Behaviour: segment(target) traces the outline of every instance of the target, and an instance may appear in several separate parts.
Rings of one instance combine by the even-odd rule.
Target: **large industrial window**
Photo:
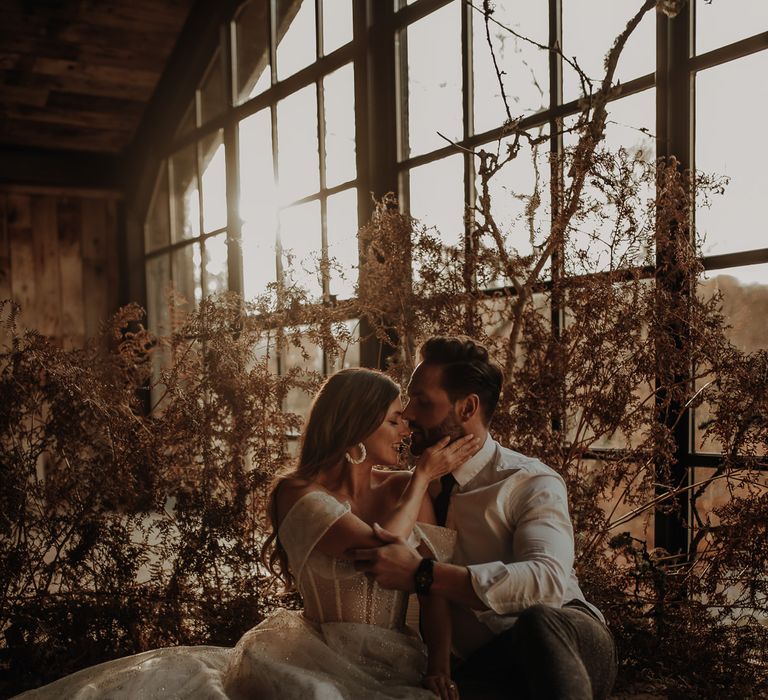
[[[358,180],[355,129],[355,76],[352,3],[281,0],[269,4],[256,0],[242,4],[222,33],[221,44],[200,83],[188,111],[163,162],[145,228],[147,296],[150,325],[155,331],[168,328],[166,292],[170,286],[193,307],[206,295],[229,289],[252,299],[265,292],[270,284],[298,285],[307,290],[310,303],[331,303],[334,299],[352,297],[357,279]],[[279,372],[305,361],[296,349],[278,344],[272,351]],[[310,369],[326,373],[335,367],[319,348],[307,347]],[[305,411],[308,398],[297,391],[288,395],[288,410]],[[345,365],[360,364],[356,344],[342,358]],[[358,322],[348,321],[354,336]]]
[[[521,156],[496,185],[500,194],[528,194],[538,184],[543,198],[534,227],[544,233],[549,222],[547,153],[559,154],[569,145],[569,135],[557,136],[579,110],[580,78],[557,53],[536,46],[560,46],[566,57],[575,56],[586,75],[600,81],[605,53],[640,3],[633,0],[498,2],[487,30],[479,2],[460,0],[396,0],[366,3],[343,0],[277,0],[243,3],[223,30],[221,43],[164,158],[146,225],[146,276],[150,323],[164,325],[164,290],[170,281],[193,304],[203,296],[228,287],[251,298],[273,281],[305,285],[313,301],[328,303],[354,295],[358,261],[356,230],[370,210],[369,193],[398,192],[402,208],[438,229],[447,246],[460,243],[465,230],[464,208],[477,202],[476,148],[494,149],[507,118],[522,118],[524,126],[552,136],[537,151]],[[623,88],[608,105],[607,145],[654,157],[674,153],[684,165],[729,176],[728,195],[696,210],[697,229],[706,236],[702,294],[722,292],[734,342],[746,350],[768,347],[768,239],[761,210],[768,182],[764,166],[768,147],[759,136],[768,98],[763,76],[768,66],[768,5],[750,0],[694,1],[673,19],[652,11],[645,16],[625,48],[615,76]],[[699,427],[706,418],[706,406],[699,408],[679,435],[682,446],[681,476],[696,481],[697,471],[717,468],[717,446],[703,440]],[[523,218],[523,199],[507,195],[500,214],[509,225]],[[706,493],[698,505],[709,507],[727,494]],[[284,277],[286,258],[293,259],[294,279]],[[492,63],[489,42],[493,46],[502,84]],[[517,248],[523,255],[531,241],[525,236]],[[330,371],[320,352],[317,369]]]
[[[517,118],[537,133],[557,134],[579,110],[580,75],[556,54],[535,46],[561,46],[565,57],[575,56],[583,72],[598,82],[604,73],[603,60],[612,42],[641,3],[629,1],[584,3],[573,0],[554,0],[548,3],[493,3],[493,18],[486,29],[481,2],[400,2],[395,15],[397,66],[401,89],[398,94],[398,170],[400,199],[411,213],[439,230],[447,246],[458,244],[464,231],[464,208],[477,200],[476,149],[495,150],[505,119]],[[764,321],[768,306],[768,236],[759,209],[768,180],[760,165],[768,154],[758,135],[760,116],[768,105],[768,91],[760,77],[768,64],[768,7],[744,1],[737,6],[697,1],[683,14],[673,37],[664,15],[646,14],[623,51],[615,77],[625,88],[608,106],[607,146],[642,153],[650,162],[658,155],[677,154],[686,166],[730,177],[726,196],[714,199],[711,207],[699,206],[696,211],[697,233],[706,237],[704,249],[706,273],[699,293],[721,292],[733,342],[747,351],[768,347],[768,325]],[[522,153],[495,184],[498,215],[508,229],[516,225],[521,235],[515,246],[523,256],[532,250],[523,207],[536,186],[544,199],[537,210],[536,233],[547,232],[549,167],[546,151],[556,154],[571,144],[567,133],[539,146],[539,153]],[[694,483],[716,467],[718,446],[703,440],[701,427],[707,418],[706,405],[694,412],[680,438],[686,442],[680,477]],[[673,73],[696,96],[681,113],[679,100],[664,93],[667,84],[656,79],[666,71]],[[703,518],[729,494],[708,492],[688,507],[698,508]],[[670,56],[669,42],[684,42],[682,60]],[[652,536],[654,522],[634,524]],[[676,142],[657,145],[655,135]],[[671,121],[676,125],[669,131],[663,123]]]

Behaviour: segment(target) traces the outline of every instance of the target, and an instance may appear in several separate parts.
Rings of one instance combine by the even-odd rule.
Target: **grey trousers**
[[[455,669],[454,674],[462,700],[518,699],[523,700],[587,700],[607,698],[614,684],[617,668],[615,645],[609,629],[579,601],[571,601],[559,609],[541,605],[532,606],[521,614],[514,626],[477,651]]]

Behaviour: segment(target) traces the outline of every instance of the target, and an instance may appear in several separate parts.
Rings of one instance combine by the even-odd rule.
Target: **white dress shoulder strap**
[[[293,505],[285,517],[278,530],[278,537],[287,554],[295,579],[299,579],[309,556],[318,542],[336,521],[351,510],[349,503],[342,503],[328,493],[318,490],[312,490],[300,497]]]

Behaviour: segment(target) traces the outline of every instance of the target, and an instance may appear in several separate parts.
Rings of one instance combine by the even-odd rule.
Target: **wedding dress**
[[[335,521],[351,510],[350,506],[321,491],[311,491],[295,502],[278,531],[305,606],[304,612],[280,610],[243,635],[234,648],[202,646],[158,649],[88,668],[18,697],[28,700],[84,700],[108,698],[116,700],[166,698],[212,699],[349,700],[433,699],[435,695],[419,686],[426,664],[425,646],[405,624],[408,596],[404,592],[385,590],[354,569],[352,562],[330,557],[315,549],[318,542]],[[451,557],[456,532],[441,527],[417,524],[409,541],[414,547],[422,543],[441,561]]]

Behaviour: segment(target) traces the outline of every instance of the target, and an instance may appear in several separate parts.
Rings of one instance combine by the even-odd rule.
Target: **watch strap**
[[[423,558],[419,564],[414,574],[415,590],[418,595],[428,595],[433,581],[434,560],[426,558]]]

